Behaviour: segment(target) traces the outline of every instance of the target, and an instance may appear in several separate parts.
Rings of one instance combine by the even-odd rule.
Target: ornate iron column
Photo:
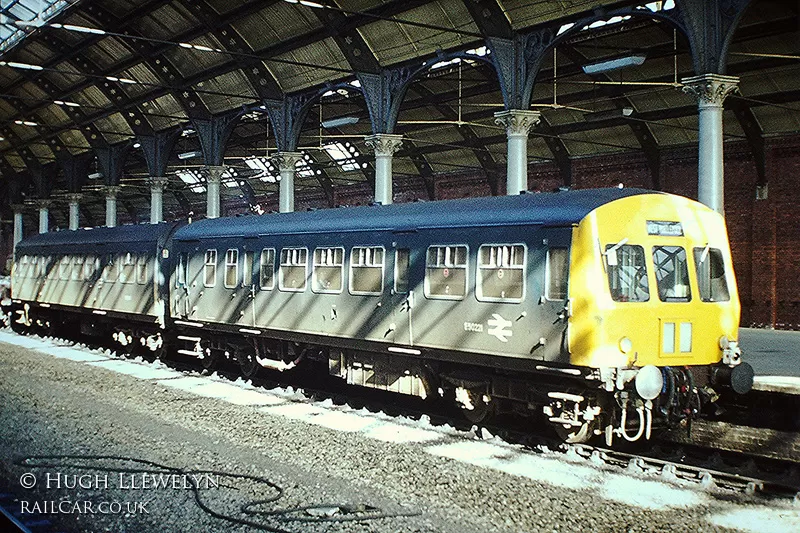
[[[721,214],[724,214],[723,140],[723,102],[729,94],[737,89],[739,77],[716,74],[705,74],[682,79],[684,92],[693,94],[698,99],[699,121],[698,179],[698,200]]]
[[[206,214],[207,218],[216,218],[220,217],[220,188],[222,175],[225,169],[223,166],[208,166],[206,183],[207,187],[207,209]]]
[[[495,123],[506,127],[507,137],[507,195],[517,195],[528,188],[527,181],[527,141],[531,128],[541,121],[541,113],[536,111],[513,109],[495,113]]]
[[[150,220],[151,224],[157,224],[163,221],[163,193],[169,181],[167,177],[152,177],[149,182],[151,195]]]
[[[47,199],[41,199],[35,201],[39,211],[39,233],[47,233],[49,230],[49,207],[51,204],[51,200]]]
[[[104,187],[106,204],[106,208],[105,212],[106,216],[105,223],[106,227],[116,227],[117,223],[117,196],[121,187],[117,185],[108,185]]]
[[[380,133],[369,136],[365,138],[365,144],[375,153],[375,202],[385,205],[393,203],[392,176],[392,162],[393,154],[402,146],[402,135],[396,134]]]
[[[296,168],[296,164],[302,159],[302,153],[298,152],[284,151],[286,152],[278,152],[273,158],[274,163],[279,169],[280,176],[279,197],[279,211],[282,213],[294,211],[294,181]]]
[[[69,209],[69,230],[77,230],[79,227],[80,205],[80,201],[83,195],[79,193],[71,193],[68,195]]]

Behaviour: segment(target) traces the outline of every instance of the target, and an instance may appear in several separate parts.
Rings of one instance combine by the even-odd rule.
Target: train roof
[[[174,235],[174,240],[187,241],[221,237],[315,233],[320,232],[396,231],[432,228],[520,225],[565,226],[576,224],[592,211],[600,206],[621,198],[643,194],[664,194],[654,191],[631,188],[605,188],[505,196],[370,206],[287,213],[265,216],[247,216],[200,220],[179,229]]]
[[[17,246],[17,252],[36,252],[40,250],[50,250],[54,248],[84,246],[91,248],[97,248],[106,246],[110,249],[126,248],[132,244],[154,244],[165,237],[176,226],[174,222],[165,222],[158,224],[148,224],[126,225],[108,228],[104,227],[56,231],[33,235],[21,241]]]

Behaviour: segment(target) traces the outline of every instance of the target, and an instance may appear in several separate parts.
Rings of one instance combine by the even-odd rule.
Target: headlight
[[[632,342],[629,338],[625,337],[622,337],[619,341],[618,345],[621,352],[625,354],[629,353],[632,349]]]
[[[648,365],[641,368],[637,374],[635,380],[635,388],[640,397],[646,400],[652,400],[658,397],[662,390],[664,381],[661,369],[653,365]]]

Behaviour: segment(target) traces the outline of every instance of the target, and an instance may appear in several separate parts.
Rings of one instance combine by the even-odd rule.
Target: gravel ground
[[[200,497],[212,512],[291,532],[402,532],[665,531],[729,531],[724,526],[752,531],[798,530],[800,510],[788,504],[756,505],[737,495],[683,488],[619,471],[610,472],[589,464],[573,464],[565,458],[537,458],[537,454],[516,449],[509,452],[513,460],[494,457],[499,448],[454,431],[441,431],[436,441],[398,443],[366,437],[363,431],[343,431],[289,417],[259,406],[238,405],[165,386],[166,380],[142,379],[0,342],[0,474],[28,506],[48,501],[92,501],[95,512],[101,502],[120,502],[120,513],[110,514],[74,512],[50,516],[75,531],[163,532],[182,531],[258,531],[256,527],[213,516],[196,505],[193,490],[182,488],[130,488],[144,482],[130,473],[143,468],[170,476],[182,486],[185,471],[228,472],[200,477]],[[323,504],[366,506],[392,516],[345,522],[286,521],[289,517],[316,520]],[[276,494],[271,482],[284,490],[279,501],[256,505],[254,509],[274,511],[317,505],[317,509],[272,515],[243,514],[243,503],[267,499]],[[35,474],[38,486],[27,491],[21,487],[23,474]],[[80,479],[87,488],[65,488],[63,484],[76,482],[72,475],[88,475]],[[66,455],[71,457],[32,462],[32,456]],[[156,462],[168,469],[137,463],[132,460]],[[359,516],[339,513],[338,518]],[[549,478],[542,469],[553,469]],[[101,454],[115,459],[96,459]]]

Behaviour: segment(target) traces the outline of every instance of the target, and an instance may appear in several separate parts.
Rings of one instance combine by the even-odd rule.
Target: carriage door
[[[393,341],[399,344],[413,346],[414,342],[413,320],[415,299],[420,295],[415,294],[415,288],[411,280],[412,250],[407,243],[401,240],[396,242],[391,250],[393,268],[390,279],[392,284],[390,288],[393,323]]]
[[[186,319],[189,315],[189,278],[188,274],[189,270],[189,260],[188,253],[182,252],[179,256],[175,275],[176,281],[176,292],[173,312],[175,316]]]
[[[533,352],[534,357],[548,361],[561,361],[567,356],[566,345],[566,333],[569,309],[568,294],[569,250],[567,243],[562,244],[552,238],[544,249],[544,255],[540,264],[543,269],[542,275],[535,277],[544,281],[538,307],[541,313],[538,322],[543,329],[535,334],[540,340]]]

